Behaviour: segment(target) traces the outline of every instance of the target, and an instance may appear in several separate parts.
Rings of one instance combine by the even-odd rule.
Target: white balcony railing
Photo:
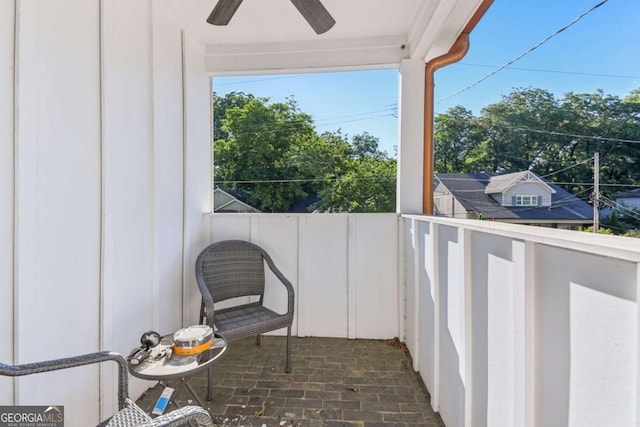
[[[632,426],[639,422],[639,328],[640,240],[499,223],[392,214],[333,214],[311,215],[217,214],[211,216],[211,241],[236,238],[254,241],[267,249],[296,286],[297,309],[293,332],[300,336],[311,335],[357,338],[389,338],[397,335],[406,341],[415,365],[432,395],[432,404],[448,426]]]

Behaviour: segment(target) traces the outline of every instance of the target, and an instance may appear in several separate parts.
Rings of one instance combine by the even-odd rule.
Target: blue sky
[[[560,97],[566,92],[591,93],[601,88],[605,93],[623,97],[633,89],[640,87],[640,0],[610,0],[581,20],[511,66],[470,89],[452,97],[448,96],[468,86],[540,42],[598,3],[599,0],[496,0],[472,33],[469,53],[458,63],[436,72],[436,113],[441,113],[456,105],[462,105],[477,114],[487,105],[497,102],[515,88],[534,87],[548,90]],[[350,135],[367,132],[379,138],[381,148],[392,154],[397,143],[397,124],[398,70],[372,71],[214,78],[214,91],[221,95],[233,91],[241,91],[277,101],[293,96],[303,111],[312,115],[319,132],[341,129],[343,133]]]

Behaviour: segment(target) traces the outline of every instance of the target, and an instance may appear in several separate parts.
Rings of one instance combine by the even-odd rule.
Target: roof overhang
[[[245,0],[227,26],[212,26],[205,21],[216,0],[159,0],[168,14],[178,21],[187,34],[201,42],[206,50],[205,70],[214,75],[256,74],[344,69],[364,69],[397,67],[404,59],[418,59],[425,62],[448,51],[480,5],[482,0],[323,0],[323,4],[336,20],[336,25],[326,33],[317,36],[289,0]]]

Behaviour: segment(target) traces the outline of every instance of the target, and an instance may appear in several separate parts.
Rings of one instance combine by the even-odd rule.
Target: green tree
[[[623,205],[612,211],[611,214],[601,219],[600,224],[601,226],[611,230],[614,234],[621,235],[632,235],[632,237],[637,237],[640,232],[640,211],[636,208]]]
[[[559,125],[564,121],[563,112],[553,94],[541,89],[528,88],[517,90],[506,96],[500,102],[490,105],[483,109],[479,122],[485,143],[486,155],[490,162],[487,172],[511,172],[529,170],[545,175],[566,165],[558,156],[563,146],[571,139],[549,133],[557,130]],[[542,132],[531,132],[532,128]]]
[[[266,104],[266,100],[253,98],[240,107],[230,107],[226,109],[224,117],[220,119],[221,130],[227,138],[214,141],[215,181],[220,182],[226,187],[245,191],[248,195],[250,204],[263,211],[274,212],[287,212],[295,198],[306,195],[302,187],[299,170],[291,160],[291,148],[313,137],[315,133],[310,116],[300,111],[295,102],[291,99],[284,103]]]
[[[229,134],[223,129],[222,119],[226,117],[226,110],[232,108],[243,108],[248,103],[256,98],[251,94],[246,94],[242,92],[231,92],[222,97],[217,96],[214,91],[213,98],[213,110],[214,114],[213,119],[213,129],[214,141],[221,139],[229,139]],[[269,100],[265,98],[258,98],[261,102],[265,103]]]
[[[445,113],[436,116],[434,122],[434,169],[436,173],[472,172],[483,169],[486,164],[486,152],[481,149],[481,134],[477,122],[471,111],[459,106],[451,108]]]
[[[497,103],[488,106],[475,118],[468,110],[458,106],[437,117],[435,123],[435,171],[440,172],[486,172],[503,173],[530,170],[553,181],[562,182],[565,189],[575,194],[588,194],[591,190],[594,172],[592,160],[595,152],[600,152],[600,179],[602,183],[632,185],[640,182],[640,144],[633,141],[640,141],[640,89],[635,89],[625,98],[605,94],[601,91],[589,94],[577,94],[570,92],[558,99],[544,89],[527,88],[515,90]],[[613,187],[603,186],[603,193],[611,196]]]
[[[325,133],[322,138],[324,147],[329,148],[325,153],[326,159],[333,158],[325,164],[329,166],[316,171],[322,174],[324,182],[317,193],[321,201],[317,206],[320,211],[339,212],[395,212],[396,171],[396,160],[378,149],[379,140],[367,133],[354,136],[350,142],[339,133]]]
[[[220,137],[214,141],[214,159],[215,181],[226,188],[243,190],[248,196],[250,204],[263,211],[274,212],[287,212],[298,197],[317,197],[320,201],[311,208],[329,212],[384,212],[395,211],[395,192],[396,160],[380,150],[378,138],[366,133],[355,135],[351,140],[339,131],[317,135],[310,116],[300,111],[294,100],[290,99],[283,103],[269,103],[267,99],[241,93],[231,93],[214,103],[214,123],[219,123],[215,135]]]
[[[570,162],[575,163],[591,159],[596,152],[600,153],[600,181],[609,184],[632,184],[640,181],[640,146],[616,140],[640,140],[640,103],[634,99],[634,91],[625,101],[616,96],[606,95],[601,91],[591,94],[575,94],[571,92],[566,94],[562,106],[567,116],[567,120],[563,127],[563,132],[580,135],[573,138],[570,150]],[[593,167],[585,167],[565,172],[563,179],[569,182],[586,183],[593,182]],[[572,187],[573,191],[584,190],[587,185],[577,184]],[[610,194],[610,190],[606,186],[603,193]]]

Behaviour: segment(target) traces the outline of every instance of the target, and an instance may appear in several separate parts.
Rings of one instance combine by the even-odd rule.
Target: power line
[[[637,220],[640,220],[640,216],[637,212],[630,208],[616,201],[610,199],[604,196],[600,196],[607,204],[613,208],[622,211],[623,215],[628,216]]]
[[[555,181],[550,181],[548,182],[557,185],[577,185],[584,186],[593,185],[593,182],[577,182]],[[615,187],[636,188],[640,188],[640,184],[625,184],[611,183],[609,184],[600,182],[600,186]],[[460,178],[454,177],[447,177],[446,180],[461,181],[486,182],[489,182],[489,179]],[[475,190],[464,190],[470,192]],[[591,161],[592,159],[587,160]]]
[[[593,159],[593,157],[579,163],[572,165],[556,171],[550,173],[540,177],[542,178],[546,178],[567,170],[571,169],[575,167],[583,165],[583,164],[591,162]]]
[[[505,128],[522,131],[545,134],[549,134],[559,136],[567,136],[575,138],[593,139],[599,141],[618,142],[625,143],[640,144],[640,140],[635,140],[615,138],[598,136],[582,135],[578,134],[574,134],[562,132],[541,130],[507,125],[493,124],[492,122],[492,126]]]
[[[617,75],[597,73],[592,73],[569,71],[556,70],[542,69],[526,68],[520,67],[505,67],[505,69],[523,71],[541,72],[548,73],[589,76],[598,77],[620,78],[629,79],[640,79],[640,76],[622,75]],[[478,64],[466,63],[462,62],[456,64],[458,65],[487,68],[498,68],[499,66],[494,65]]]
[[[247,184],[270,183],[293,183],[316,182],[329,182],[352,181],[362,181],[385,180],[395,180],[397,176],[381,176],[379,177],[359,177],[337,178],[328,178],[306,179],[283,179],[261,180],[214,180],[216,184]]]
[[[308,123],[317,126],[326,126],[384,117],[396,117],[397,106],[396,108],[391,105],[386,105],[385,108],[363,112],[332,116],[327,116],[323,118],[317,119],[312,118],[308,121],[304,119],[297,120],[293,120],[283,123],[264,123],[241,126],[235,130],[248,131],[255,130],[264,131],[268,131],[271,129],[280,130],[284,128],[289,128]],[[374,115],[370,117],[365,117],[346,120],[338,120],[338,119],[355,117],[356,116]],[[328,123],[319,123],[321,122],[330,122]],[[220,128],[215,130],[219,132]],[[381,113],[388,113],[386,114],[379,114]]]
[[[593,139],[601,141],[618,142],[625,143],[640,144],[640,140],[624,139],[599,136],[592,136],[588,135],[574,134],[563,132],[535,129],[524,127],[513,126],[509,125],[497,124],[492,122],[491,126],[504,128],[514,130],[537,133],[544,134],[549,134],[557,136],[567,136],[575,138]],[[446,113],[440,113],[435,115],[438,116],[446,115]]]
[[[609,0],[604,0],[580,15],[568,24],[563,27],[544,39],[536,45],[519,55],[514,59],[499,67],[495,70],[468,86],[438,100],[438,102],[445,100],[461,93],[473,87],[506,68],[543,45],[550,40],[573,25],[592,12],[607,2]]]

